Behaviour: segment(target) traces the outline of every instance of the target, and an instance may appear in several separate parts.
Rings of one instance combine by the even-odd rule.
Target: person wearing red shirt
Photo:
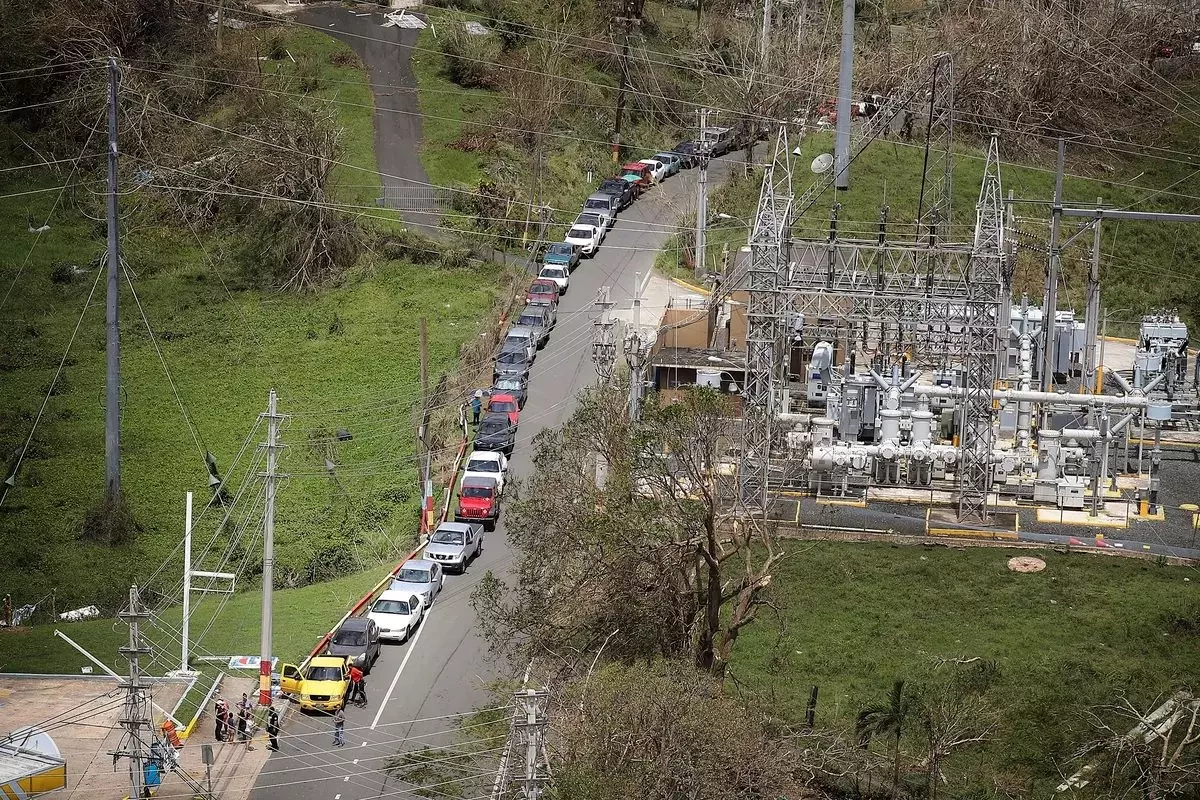
[[[367,699],[365,689],[364,673],[358,666],[352,665],[350,671],[350,694],[348,700],[354,702],[359,699],[365,706]]]

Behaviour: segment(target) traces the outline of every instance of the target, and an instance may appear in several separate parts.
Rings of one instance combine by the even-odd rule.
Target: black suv
[[[515,376],[520,377],[528,375],[532,363],[527,350],[523,345],[502,349],[496,358],[494,366],[493,381],[502,376]]]
[[[681,142],[670,151],[682,158],[683,168],[691,168],[697,166],[699,161],[699,154],[696,142],[690,140]]]
[[[600,193],[606,194],[617,197],[618,201],[618,210],[622,210],[628,207],[632,203],[635,198],[635,190],[632,183],[619,179],[611,179],[605,181],[600,184],[597,190]]]
[[[508,414],[504,412],[488,412],[481,421],[476,433],[474,444],[474,449],[478,450],[499,451],[511,456],[515,445],[515,438],[517,427],[511,423]]]

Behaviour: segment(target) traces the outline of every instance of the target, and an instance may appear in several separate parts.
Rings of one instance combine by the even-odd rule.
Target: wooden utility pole
[[[632,27],[641,24],[642,9],[644,0],[626,0],[623,16],[614,18],[613,22],[622,25],[622,41],[620,61],[621,75],[616,104],[615,121],[613,140],[613,160],[615,164],[620,162],[621,135],[626,96],[626,91],[630,88],[628,61],[630,44],[629,39]]]
[[[427,319],[423,316],[419,321],[420,386],[421,394],[420,419],[418,430],[418,443],[424,458],[422,477],[422,511],[423,527],[427,526],[430,520],[432,508],[431,455],[428,443],[429,401],[428,372],[428,352]]]

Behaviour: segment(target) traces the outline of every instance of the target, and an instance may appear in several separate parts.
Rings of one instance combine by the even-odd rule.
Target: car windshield
[[[495,388],[511,391],[519,391],[524,388],[521,381],[516,379],[507,379],[503,378],[495,382]]]
[[[565,270],[558,268],[548,268],[541,271],[541,275],[550,278],[559,278],[567,276]]]
[[[529,346],[529,337],[523,336],[509,335],[505,340],[502,347],[507,348],[524,348]]]
[[[483,472],[496,473],[500,472],[500,466],[498,461],[492,460],[484,460],[472,460],[468,462],[467,471],[474,472]]]
[[[433,543],[454,545],[460,545],[464,544],[464,534],[460,531],[441,530],[434,533],[432,540]]]
[[[591,239],[593,235],[592,231],[586,228],[580,227],[573,227],[568,234],[568,238]]]
[[[518,320],[519,324],[524,325],[540,327],[543,323],[543,317],[539,314],[524,314]]]
[[[511,412],[517,410],[516,404],[511,401],[492,401],[490,407],[492,411],[501,412]]]
[[[500,353],[497,358],[497,362],[503,364],[520,364],[524,362],[525,358],[525,354],[520,351],[506,351]]]
[[[428,570],[419,568],[402,568],[397,577],[400,581],[419,584],[430,582],[430,574]]]
[[[581,214],[576,221],[576,225],[590,225],[598,228],[600,219],[598,215],[592,214]]]
[[[376,602],[372,609],[373,612],[383,614],[397,614],[406,615],[410,613],[410,607],[408,601],[389,599],[387,600],[380,600]],[[434,541],[437,541],[436,536]]]
[[[598,199],[588,199],[585,204],[584,208],[601,209],[607,210],[611,206],[610,201],[606,200],[602,200],[597,198]]]
[[[366,632],[362,630],[348,630],[342,629],[335,633],[332,640],[332,644],[342,646],[366,646]]]
[[[492,495],[492,491],[490,488],[481,486],[464,486],[461,491],[461,496],[475,498],[490,498]]]
[[[573,255],[573,246],[566,243],[557,243],[549,246],[546,253],[556,255],[569,256]]]
[[[343,676],[342,671],[339,667],[333,666],[319,666],[317,667],[311,667],[307,672],[305,679],[311,681],[337,681],[342,680]]]

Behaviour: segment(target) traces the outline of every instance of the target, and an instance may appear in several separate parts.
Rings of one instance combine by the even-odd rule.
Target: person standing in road
[[[351,665],[350,672],[350,689],[348,697],[348,702],[357,702],[360,696],[365,704],[365,692],[363,689],[363,682],[364,672],[356,665]]]
[[[226,737],[227,717],[228,712],[225,702],[222,698],[218,698],[215,707],[215,739],[219,742],[224,742]]]
[[[472,418],[472,424],[478,426],[482,409],[482,390],[476,390],[471,400]]]
[[[222,735],[220,740],[224,742],[231,741],[233,737],[232,722],[232,715],[231,710],[227,702],[222,699],[218,713],[221,720],[221,731]]]
[[[345,741],[344,731],[345,723],[345,716],[343,707],[339,707],[334,714],[334,735],[333,744],[336,746],[345,746]]]
[[[268,743],[268,749],[272,751],[279,751],[278,739],[279,727],[279,718],[278,713],[273,705],[268,706],[267,715],[266,730],[269,738]]]

